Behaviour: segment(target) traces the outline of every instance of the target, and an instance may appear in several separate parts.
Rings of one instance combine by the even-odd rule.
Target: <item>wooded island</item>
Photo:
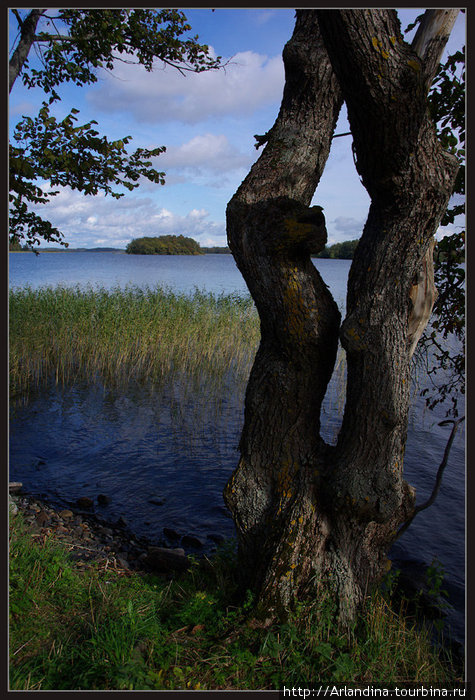
[[[168,255],[175,255],[179,254],[186,255],[199,255],[203,253],[198,242],[191,238],[180,235],[164,235],[159,237],[144,237],[132,240],[126,247],[125,252],[129,254]]]

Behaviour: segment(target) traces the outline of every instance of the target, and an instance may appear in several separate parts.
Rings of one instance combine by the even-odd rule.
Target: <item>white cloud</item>
[[[240,183],[257,157],[256,152],[252,153],[250,148],[246,154],[231,144],[225,135],[219,134],[206,133],[195,136],[188,141],[178,146],[171,146],[155,160],[154,167],[165,172],[167,185],[182,183],[202,185],[214,188],[225,189]],[[141,185],[143,191],[150,191],[154,188],[145,179]]]
[[[87,99],[97,109],[107,112],[117,111],[129,113],[139,121],[153,123],[172,121],[194,124],[206,119],[229,115],[238,116],[251,113],[262,107],[281,100],[284,81],[283,63],[280,56],[269,58],[252,51],[244,51],[233,56],[226,67],[219,70],[182,74],[170,67],[157,66],[150,74],[141,66],[119,63],[112,74],[104,73],[96,87],[88,92]]]
[[[179,146],[173,146],[167,147],[167,151],[160,156],[159,163],[166,171],[173,169],[183,169],[200,172],[205,171],[211,171],[220,173],[244,167],[249,167],[251,160],[250,155],[242,153],[236,148],[230,144],[226,136],[219,134],[206,133],[202,135],[197,135],[187,142]]]
[[[16,104],[12,98],[9,105],[9,111],[10,117],[18,115],[22,116],[25,115],[31,115],[35,112],[36,107],[34,103],[30,101],[24,100]]]
[[[72,247],[93,247],[98,246],[125,247],[131,239],[143,236],[156,236],[168,234],[183,235],[191,237],[203,244],[225,245],[225,223],[209,221],[209,212],[205,209],[193,209],[184,215],[179,215],[164,207],[160,207],[149,197],[126,196],[118,200],[99,194],[93,197],[88,197],[64,187],[58,195],[52,198],[50,203],[36,208],[37,213],[49,219],[53,225],[59,228],[64,235],[64,239]]]
[[[338,216],[329,222],[327,222],[328,238],[328,245],[346,240],[352,240],[359,239],[363,231],[365,221],[351,217]]]
[[[254,20],[257,25],[260,26],[265,24],[269,21],[276,16],[276,9],[270,9],[272,10],[266,9],[268,10],[263,10],[256,15]]]

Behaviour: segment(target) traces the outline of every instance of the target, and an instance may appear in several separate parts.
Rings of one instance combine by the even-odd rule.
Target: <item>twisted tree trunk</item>
[[[227,206],[228,242],[258,308],[261,324],[261,342],[248,384],[239,465],[225,488],[225,499],[235,519],[244,585],[256,592],[263,615],[282,615],[295,597],[308,592],[323,578],[329,581],[340,598],[340,620],[350,620],[367,590],[387,568],[386,555],[399,527],[414,509],[414,490],[404,482],[402,472],[409,403],[410,358],[433,301],[429,254],[432,238],[447,205],[457,168],[455,160],[441,150],[427,112],[427,91],[437,66],[432,46],[426,64],[401,38],[396,12],[389,10],[299,10],[294,34],[283,51],[286,81],[280,114],[266,137],[267,147]],[[350,271],[346,317],[340,332],[348,363],[347,396],[342,428],[335,448],[325,444],[320,435],[320,407],[334,366],[341,317],[335,303],[309,256],[323,248],[327,237],[321,208],[309,206],[327,158],[343,95],[347,104],[359,172],[372,200],[369,216]]]
[[[261,341],[247,388],[240,463],[225,490],[225,499],[235,518],[243,577],[248,587],[258,592],[266,612],[281,611],[289,602],[295,589],[308,584],[317,542],[324,542],[328,528],[316,485],[321,478],[317,468],[324,445],[319,435],[321,405],[333,368],[337,350],[340,315],[336,304],[309,257],[323,248],[326,241],[325,221],[321,209],[308,207],[324,168],[342,101],[338,85],[319,34],[317,18],[315,12],[298,12],[295,30],[283,53],[286,81],[280,113],[267,138],[267,146],[227,207],[228,242],[254,299],[260,316]]]

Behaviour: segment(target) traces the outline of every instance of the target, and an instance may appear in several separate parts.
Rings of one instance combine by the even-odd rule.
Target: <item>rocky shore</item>
[[[76,561],[79,567],[86,567],[96,562],[108,568],[119,569],[124,572],[141,571],[172,575],[186,570],[190,565],[190,560],[183,547],[156,546],[145,539],[135,535],[129,530],[125,521],[121,518],[115,523],[111,524],[90,511],[92,504],[88,499],[80,499],[70,508],[58,510],[22,492],[22,484],[12,482],[9,487],[9,509],[14,514],[20,512],[31,536],[40,540],[50,538],[64,545],[68,550],[71,558]],[[188,544],[193,553],[200,548],[200,540],[189,536],[182,538],[183,545]]]
[[[21,484],[11,483],[9,490],[10,513],[20,512],[31,536],[40,540],[51,538],[65,546],[78,567],[86,569],[93,565],[105,569],[113,569],[124,575],[130,575],[134,572],[150,572],[169,579],[188,569],[191,563],[188,555],[199,553],[200,541],[192,536],[185,536],[178,540],[183,547],[157,546],[145,539],[135,535],[128,529],[125,521],[121,518],[114,524],[104,521],[100,516],[88,511],[92,503],[89,499],[77,499],[75,508],[58,510],[38,499],[22,493]],[[401,569],[396,594],[410,600],[416,596],[419,609],[426,621],[443,618],[445,613],[443,604],[440,608],[432,597],[427,594],[427,581],[419,567],[411,566],[411,562],[397,562]],[[463,663],[464,645],[450,638],[449,633],[445,640],[446,647],[450,647],[454,658]],[[172,542],[178,534],[164,527],[164,537]],[[222,537],[216,536],[216,543],[223,541]]]

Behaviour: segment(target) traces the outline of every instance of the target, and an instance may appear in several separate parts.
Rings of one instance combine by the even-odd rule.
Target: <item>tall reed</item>
[[[234,295],[216,295],[196,290],[191,296],[156,287],[143,289],[136,286],[115,289],[46,286],[38,289],[24,288],[10,292],[10,389],[12,394],[22,393],[52,379],[62,383],[98,377],[108,384],[117,385],[132,380],[149,380],[159,383],[164,379],[185,377],[198,383],[204,375],[219,380],[231,371],[239,380],[246,381],[259,340],[259,320],[251,298]]]

